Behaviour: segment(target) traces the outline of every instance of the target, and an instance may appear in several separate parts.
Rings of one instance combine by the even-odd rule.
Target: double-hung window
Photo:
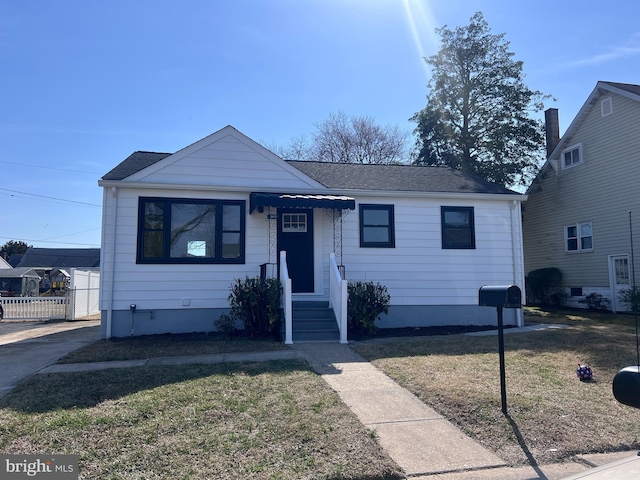
[[[461,207],[441,206],[441,222],[442,244],[442,249],[475,249],[474,207]]]
[[[244,263],[245,259],[244,245],[245,225],[245,201],[185,199],[163,198],[139,198],[138,223],[137,263]]]
[[[562,168],[564,169],[572,167],[583,163],[582,144],[578,144],[570,147],[566,149],[562,152]]]
[[[565,227],[565,238],[566,252],[578,252],[593,251],[593,231],[592,222],[588,223],[578,223],[578,224]]]
[[[365,204],[359,204],[360,236],[360,247],[395,248],[394,219],[394,205]]]

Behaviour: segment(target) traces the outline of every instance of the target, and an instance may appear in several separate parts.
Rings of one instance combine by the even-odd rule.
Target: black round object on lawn
[[[615,398],[619,403],[636,408],[640,408],[640,367],[636,366],[629,366],[621,370],[615,375],[612,386],[613,390],[613,394]]]

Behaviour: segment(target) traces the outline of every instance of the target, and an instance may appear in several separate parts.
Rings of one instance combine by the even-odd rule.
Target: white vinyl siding
[[[291,189],[308,188],[314,185],[302,179],[304,175],[299,172],[290,173],[294,169],[282,161],[272,161],[267,155],[257,151],[239,140],[229,135],[213,143],[194,151],[172,163],[166,164],[171,158],[160,161],[158,169],[138,180],[144,183],[176,184],[189,185],[201,185],[208,181],[217,186],[257,188],[263,188],[267,185],[272,188]]]
[[[379,282],[389,289],[392,305],[477,305],[477,293],[480,286],[488,284],[522,284],[522,253],[517,243],[515,253],[512,232],[514,217],[519,223],[519,211],[514,215],[510,201],[479,201],[392,197],[384,196],[384,204],[394,205],[396,249],[360,249],[358,211],[349,211],[344,217],[342,244],[342,262],[345,266],[347,279]],[[235,278],[253,277],[259,274],[259,265],[269,261],[269,240],[266,213],[246,214],[246,263],[241,265],[227,264],[192,265],[176,264],[136,264],[138,196],[169,196],[167,190],[152,190],[118,189],[118,221],[114,287],[114,310],[126,310],[131,303],[136,303],[139,309],[182,309],[182,298],[190,298],[189,308],[228,308],[229,287]],[[449,206],[474,207],[476,243],[476,250],[441,250],[441,209],[443,205]],[[314,221],[317,296],[328,295],[328,255],[334,251],[333,225],[325,210],[315,210]],[[213,192],[192,190],[187,196],[183,190],[176,193],[182,198],[224,198],[230,200],[248,200],[248,194]],[[376,204],[381,198],[368,196],[361,203]],[[109,272],[109,260],[103,266],[104,275]],[[515,227],[519,239],[520,226],[516,223]],[[105,213],[108,219],[110,212],[108,205]]]

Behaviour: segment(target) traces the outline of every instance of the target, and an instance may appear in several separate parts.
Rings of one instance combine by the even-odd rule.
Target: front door
[[[292,281],[292,293],[309,293],[314,291],[313,217],[313,209],[278,209],[278,251],[287,251],[287,264],[290,277]]]
[[[609,263],[610,279],[612,298],[611,304],[613,313],[626,310],[628,306],[622,303],[619,298],[620,291],[631,288],[630,268],[629,263],[629,256],[625,254],[626,255],[615,255],[609,256]]]

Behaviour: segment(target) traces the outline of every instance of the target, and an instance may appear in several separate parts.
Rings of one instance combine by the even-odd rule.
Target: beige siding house
[[[563,287],[569,296],[568,306],[586,307],[579,301],[592,292],[598,293],[610,301],[609,308],[615,311],[625,310],[628,306],[619,302],[619,292],[631,287],[633,271],[632,258],[633,250],[640,253],[640,86],[636,85],[600,81],[596,86],[563,137],[559,139],[558,117],[557,108],[546,111],[548,159],[527,192],[529,198],[524,205],[523,228],[526,274],[539,268],[558,267],[563,275]],[[631,232],[635,229],[633,249],[631,243]]]

